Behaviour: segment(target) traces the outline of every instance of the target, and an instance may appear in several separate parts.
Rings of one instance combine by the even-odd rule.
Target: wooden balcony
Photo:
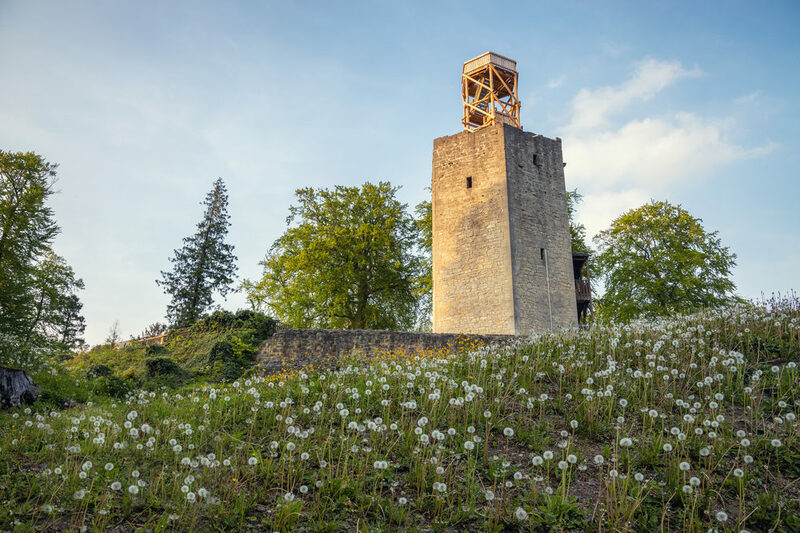
[[[591,293],[590,284],[589,280],[585,279],[575,279],[576,302],[580,303],[589,302],[591,301]]]

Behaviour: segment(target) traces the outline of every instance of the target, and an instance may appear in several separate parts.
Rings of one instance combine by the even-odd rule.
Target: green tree
[[[291,226],[273,244],[265,260],[260,263],[264,268],[262,279],[256,282],[245,280],[243,287],[253,308],[267,307],[284,323],[296,327],[409,329],[414,326],[418,305],[416,282],[420,273],[420,260],[415,254],[416,232],[414,220],[407,212],[407,207],[395,198],[396,188],[385,182],[367,183],[360,187],[335,186],[334,190],[306,188],[296,190],[297,204],[290,207],[287,223]]]
[[[64,304],[61,319],[58,328],[59,341],[66,349],[71,351],[80,349],[84,347],[86,343],[82,336],[85,331],[85,320],[81,313],[83,305],[75,294],[70,294],[64,300]]]
[[[85,328],[84,320],[80,313],[82,306],[74,291],[84,289],[83,281],[75,277],[73,270],[64,259],[49,250],[38,264],[28,292],[33,298],[33,303],[22,341],[22,345],[39,352],[65,352],[79,347],[82,342],[80,336]]]
[[[572,252],[587,252],[591,254],[592,250],[586,243],[586,227],[575,219],[575,212],[577,205],[582,202],[583,196],[575,188],[571,191],[567,191],[567,205],[569,226],[572,246]]]
[[[161,271],[162,279],[156,281],[172,299],[167,308],[167,318],[174,327],[186,327],[197,321],[212,306],[214,290],[224,297],[232,290],[231,284],[234,282],[237,268],[235,264],[236,258],[233,253],[233,246],[225,242],[230,224],[227,210],[228,200],[227,192],[222,179],[218,177],[203,203],[206,207],[203,219],[198,223],[196,234],[183,239],[183,247],[174,251],[174,256],[170,260],[173,266],[170,272]]]
[[[605,292],[600,300],[599,311],[601,319],[622,322],[637,318],[650,318],[690,312],[700,308],[721,306],[730,303],[735,286],[729,278],[736,256],[726,247],[722,246],[717,232],[705,232],[700,219],[693,217],[679,205],[675,206],[665,202],[653,201],[638,208],[628,211],[613,221],[610,227],[594,238],[600,249],[594,267],[604,282]]]
[[[83,283],[61,257],[52,252],[51,243],[60,230],[54,219],[53,211],[46,203],[53,190],[57,165],[49,163],[35,153],[13,153],[0,150],[0,358],[6,362],[20,364],[36,362],[38,356],[51,355],[54,351],[70,349],[72,342],[62,343],[67,316],[74,313],[77,298],[75,291],[83,288]],[[77,315],[68,319],[74,322],[78,320]]]
[[[417,245],[420,252],[420,263],[421,271],[416,284],[416,291],[420,299],[419,306],[418,327],[423,330],[431,330],[432,302],[432,206],[431,201],[422,201],[415,207],[417,234]]]

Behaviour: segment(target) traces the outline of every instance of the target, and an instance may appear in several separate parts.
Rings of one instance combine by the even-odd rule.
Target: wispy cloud
[[[560,76],[560,77],[552,79],[547,82],[547,88],[552,89],[558,88],[559,87],[563,84],[565,80],[565,76]]]
[[[759,156],[769,152],[773,146],[769,144],[753,148],[738,146],[727,139],[725,134],[735,122],[731,119],[708,119],[692,113],[681,112],[667,118],[644,118],[631,121],[618,128],[595,131],[591,134],[571,137],[565,147],[569,164],[571,178],[592,189],[599,190],[615,187],[644,187],[655,192],[681,182],[706,176],[720,166],[741,159]]]
[[[735,131],[736,121],[734,117],[705,117],[693,112],[682,111],[669,113],[649,111],[642,116],[620,121],[615,118],[636,104],[654,99],[659,93],[682,79],[695,78],[703,74],[697,66],[687,70],[679,61],[663,61],[649,59],[636,65],[631,76],[620,84],[597,89],[583,88],[573,99],[570,123],[563,128],[565,159],[569,163],[567,178],[571,186],[577,186],[586,197],[578,215],[591,235],[607,226],[610,221],[624,211],[642,204],[652,197],[661,197],[677,184],[706,178],[714,174],[718,169],[735,161],[764,155],[775,147],[771,142],[755,147],[743,147],[729,137],[730,132]]]
[[[647,101],[665,88],[683,78],[701,76],[701,70],[696,67],[690,70],[684,69],[679,61],[661,61],[650,59],[638,64],[632,77],[618,86],[609,86],[594,90],[582,89],[574,99],[572,118],[567,130],[574,131],[607,127],[613,114],[622,110],[637,101]]]
[[[734,102],[736,104],[743,104],[756,103],[759,99],[762,91],[756,91],[751,93],[747,94],[735,99]]]

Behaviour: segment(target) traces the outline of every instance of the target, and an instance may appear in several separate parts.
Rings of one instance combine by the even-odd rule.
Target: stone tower
[[[433,240],[433,331],[439,333],[462,333],[523,335],[577,326],[576,294],[568,220],[561,142],[519,129],[515,62],[491,52],[465,63],[463,77],[464,112],[464,132],[434,140],[432,182]],[[487,93],[494,89],[498,94],[492,99]],[[505,106],[495,106],[494,102],[504,100]]]

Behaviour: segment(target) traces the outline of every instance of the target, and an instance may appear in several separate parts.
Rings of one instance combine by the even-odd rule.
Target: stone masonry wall
[[[577,326],[577,313],[561,143],[560,139],[551,139],[505,125],[505,152],[508,182],[508,190],[516,334],[525,335],[550,329],[550,311],[552,308],[552,326],[554,330]],[[541,252],[543,248],[547,250],[547,266]],[[548,270],[549,274],[549,303],[548,298]]]
[[[442,333],[508,334],[523,335],[550,330],[552,313],[552,329],[578,326],[561,147],[561,142],[498,123],[480,130],[439,138],[434,141],[432,181],[433,231],[433,330]],[[541,252],[543,248],[547,250],[547,270]],[[471,178],[471,187],[467,187],[467,178]],[[550,286],[548,302],[548,271]]]
[[[273,373],[281,370],[306,367],[313,365],[317,368],[336,367],[344,356],[369,357],[400,352],[407,353],[416,353],[440,350],[448,352],[458,347],[471,346],[510,340],[509,336],[487,336],[374,330],[280,329],[261,347],[256,360],[264,373]]]
[[[434,140],[432,182],[433,238],[433,330],[438,333],[474,333],[515,334],[514,305],[511,277],[510,237],[503,130],[500,124],[471,133],[464,132]],[[467,188],[467,178],[471,178],[471,188]]]

